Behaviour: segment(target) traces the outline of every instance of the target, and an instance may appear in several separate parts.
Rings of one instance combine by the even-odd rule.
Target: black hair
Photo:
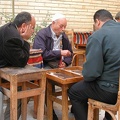
[[[31,19],[31,14],[27,12],[20,12],[22,13],[18,13],[18,14],[15,18],[13,22],[13,24],[14,24],[18,27],[20,27],[23,23],[27,23],[31,21],[32,17]]]
[[[118,12],[115,17],[116,20],[119,20],[120,18],[120,12]]]
[[[99,9],[101,10],[96,11],[93,17],[95,23],[96,19],[100,20],[104,22],[107,20],[113,20],[113,18],[112,14],[108,11],[104,9]]]

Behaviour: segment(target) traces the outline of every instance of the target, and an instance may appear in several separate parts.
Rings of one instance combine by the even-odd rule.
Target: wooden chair
[[[73,53],[73,58],[71,64],[72,67],[75,63],[75,66],[78,66],[79,64],[79,56],[82,55],[83,59],[84,62],[85,60],[85,49],[79,49],[75,47],[75,44],[73,40],[74,31],[72,30],[65,30],[65,32],[69,39],[72,47]]]
[[[88,105],[89,103],[88,110],[88,120],[98,120],[99,118],[99,114],[97,114],[96,119],[92,116],[95,116],[94,113],[95,110],[96,112],[96,109],[101,109],[108,112],[111,116],[113,120],[117,120],[116,116],[115,116],[118,110],[118,120],[120,119],[120,71],[119,73],[119,88],[117,101],[115,105],[109,104],[108,104],[101,102],[91,99],[88,100]]]

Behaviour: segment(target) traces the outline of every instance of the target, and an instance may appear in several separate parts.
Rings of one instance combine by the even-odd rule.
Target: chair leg
[[[118,120],[120,120],[120,108],[119,106],[118,113]]]
[[[99,109],[94,109],[94,120],[99,120]]]
[[[37,119],[37,110],[38,106],[37,108],[38,104],[37,105],[38,101],[38,96],[34,96],[34,111],[33,118]]]
[[[94,110],[92,107],[92,106],[89,102],[88,109],[88,120],[93,120]]]
[[[116,115],[115,117],[116,113],[115,111],[106,110],[106,112],[107,112],[111,115],[112,119],[113,120],[117,120]]]

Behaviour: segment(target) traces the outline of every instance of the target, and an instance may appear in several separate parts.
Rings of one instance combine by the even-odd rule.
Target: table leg
[[[45,95],[46,81],[46,74],[44,71],[41,75],[42,77],[39,81],[39,87],[42,88],[42,91],[38,98],[38,105],[37,118],[39,120],[43,120],[44,118],[44,109],[45,99]]]
[[[21,105],[22,109],[21,113],[23,113],[21,115],[22,119],[20,120],[26,120],[27,118],[27,98],[23,98],[22,101],[22,107]],[[27,82],[23,82],[22,85],[22,91],[27,90],[26,83]]]
[[[38,96],[34,96],[34,109],[33,118],[36,119],[37,119],[37,113],[38,103],[37,105],[38,101]]]
[[[68,120],[68,97],[67,92],[68,86],[67,85],[63,85],[62,88],[62,120]]]
[[[17,80],[13,78],[12,79],[11,81],[10,79],[10,92],[11,90],[10,99],[10,120],[17,120]]]
[[[52,93],[52,85],[48,79],[47,81],[47,114],[48,120],[53,120],[53,103],[51,99],[50,100]]]
[[[37,105],[38,101],[38,96],[34,96],[33,100],[34,98],[34,109],[33,118],[36,119],[37,119],[37,113],[38,103]],[[37,84],[38,84],[38,80],[35,80],[34,83]]]

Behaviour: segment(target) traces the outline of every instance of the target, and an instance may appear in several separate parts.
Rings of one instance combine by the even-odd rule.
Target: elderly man
[[[67,21],[64,15],[59,13],[58,13],[54,15],[52,19],[52,23],[46,28],[44,28],[38,32],[34,40],[33,48],[38,49],[42,49],[43,53],[42,55],[44,63],[44,67],[47,68],[53,68],[57,67],[62,68],[67,66],[71,64],[72,56],[72,50],[71,45],[64,31],[67,25]],[[61,59],[62,57],[62,61]],[[54,64],[51,64],[52,63]]]
[[[64,15],[59,13],[56,13],[52,18],[52,22],[48,27],[44,28],[38,32],[34,40],[33,48],[36,49],[42,49],[43,53],[42,54],[44,64],[44,68],[46,69],[57,68],[63,68],[70,65],[72,60],[72,50],[71,45],[69,41],[69,40],[64,32],[65,29],[67,25],[67,21]],[[53,112],[53,118],[54,120],[58,120],[58,119],[54,111]],[[54,87],[53,85],[53,89],[55,89]]]
[[[35,24],[35,19],[30,13],[26,12],[22,12],[17,15],[12,23],[5,24],[5,25],[0,28],[0,68],[6,67],[7,66],[20,67],[24,67],[26,65],[29,58],[29,54],[30,46],[28,42],[27,41],[31,36],[34,32]],[[3,103],[3,96],[0,92],[0,120],[3,120],[3,109],[2,111]],[[11,104],[8,104],[5,113],[5,120],[10,120],[10,110],[9,105]],[[19,110],[18,117],[19,119],[20,112]],[[20,106],[19,109],[20,111]]]

